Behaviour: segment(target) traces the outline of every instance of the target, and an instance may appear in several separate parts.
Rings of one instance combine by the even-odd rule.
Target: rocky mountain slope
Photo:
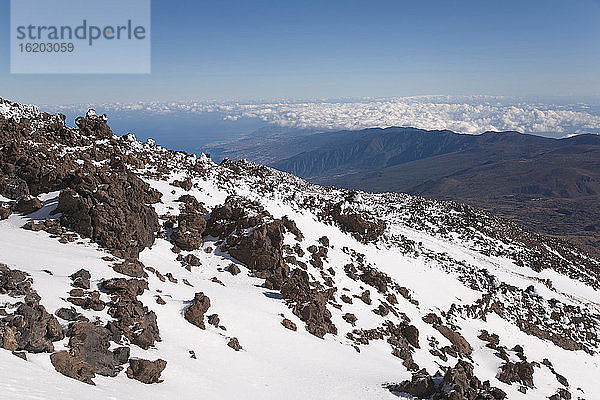
[[[136,141],[134,135],[116,136],[108,127],[106,117],[90,112],[69,129],[62,116],[40,113],[36,108],[0,100],[0,367],[0,392],[17,399],[194,398],[299,398],[389,399],[400,398],[464,399],[593,399],[600,396],[596,378],[600,371],[598,327],[600,320],[600,263],[564,241],[531,233],[512,223],[463,205],[398,194],[374,194],[316,186],[296,177],[246,161],[214,163],[205,155],[195,156]]]
[[[447,131],[428,131],[419,129],[393,127],[385,129],[369,129],[358,131],[329,132],[285,140],[279,144],[269,144],[249,153],[252,158],[256,152],[264,158],[273,155],[268,164],[319,184],[375,192],[395,191],[437,199],[458,201],[513,220],[535,231],[567,239],[598,256],[600,252],[600,207],[600,135],[581,135],[560,139],[546,138],[514,132],[487,132],[481,135],[462,135]],[[286,148],[289,155],[282,155],[278,147]]]

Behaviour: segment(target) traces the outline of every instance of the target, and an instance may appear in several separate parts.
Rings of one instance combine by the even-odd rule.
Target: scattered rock
[[[534,371],[533,364],[525,361],[515,363],[511,362],[507,362],[501,366],[500,372],[497,377],[500,381],[505,383],[510,384],[515,382],[520,383],[530,388],[534,387],[533,377]]]
[[[365,290],[361,295],[359,298],[366,304],[369,305],[372,303],[370,296],[370,292],[369,290]]]
[[[284,318],[281,322],[282,325],[286,328],[293,331],[297,331],[297,327],[295,323],[290,320],[286,318]]]
[[[441,334],[449,340],[456,349],[459,354],[468,355],[472,354],[472,349],[470,345],[463,336],[451,329],[443,325],[437,325],[439,326],[434,326]]]
[[[134,379],[146,384],[159,383],[163,381],[160,378],[161,374],[166,367],[167,363],[165,360],[159,359],[152,361],[141,359],[131,359],[129,362],[129,366],[126,372],[127,378]]]
[[[242,349],[242,347],[239,343],[238,339],[234,337],[230,339],[227,345],[236,351],[238,351]]]
[[[218,327],[220,323],[220,318],[219,320],[218,314],[213,314],[207,317],[209,318],[207,319],[208,323],[216,327]]]
[[[10,208],[6,207],[0,205],[0,220],[2,220],[6,219],[12,214],[12,210]]]
[[[342,317],[344,320],[353,326],[355,326],[356,320],[357,322],[357,318],[354,314],[348,313],[347,313],[342,316]]]
[[[231,263],[224,269],[230,273],[235,276],[241,272],[240,268],[235,264],[233,263]]]
[[[116,264],[112,267],[115,272],[132,277],[139,278],[147,278],[148,274],[144,270],[145,267],[143,263],[137,259],[130,258],[120,263]]]
[[[38,198],[34,197],[27,198],[25,197],[18,200],[15,204],[13,210],[21,213],[27,215],[39,210],[43,207],[42,203]]]
[[[205,329],[204,319],[204,315],[210,306],[210,299],[202,293],[196,293],[191,305],[186,309],[184,316],[186,320],[202,329]]]
[[[416,348],[420,348],[419,345],[419,332],[417,328],[413,325],[409,325],[401,327],[402,336],[408,341],[410,345]]]
[[[55,315],[64,320],[69,321],[76,321],[81,315],[72,307],[70,308],[62,308],[58,309],[55,313]]]

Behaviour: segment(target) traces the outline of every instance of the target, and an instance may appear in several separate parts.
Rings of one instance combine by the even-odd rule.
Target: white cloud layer
[[[163,103],[155,102],[147,103],[102,105],[105,110],[132,111],[144,111],[158,113],[185,112],[194,113],[218,113],[225,120],[237,120],[241,118],[252,118],[287,127],[326,129],[338,130],[343,129],[360,129],[374,127],[407,126],[425,129],[446,129],[461,133],[476,134],[488,131],[502,131],[511,130],[528,133],[552,133],[565,135],[579,133],[600,133],[600,111],[584,104],[563,105],[519,102],[514,99],[482,96],[463,97],[429,96],[427,97],[408,97],[391,99],[349,101],[276,102],[256,104],[242,104],[238,103],[224,104],[192,103]]]

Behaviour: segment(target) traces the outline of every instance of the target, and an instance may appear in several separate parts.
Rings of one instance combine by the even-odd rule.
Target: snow
[[[228,399],[397,399],[382,384],[410,379],[411,374],[391,352],[390,346],[382,340],[361,346],[359,354],[345,335],[355,329],[342,319],[343,313],[354,313],[358,319],[357,328],[370,329],[381,325],[385,319],[371,312],[385,296],[362,282],[353,280],[344,273],[343,266],[353,260],[342,248],[347,247],[364,254],[367,262],[409,290],[418,305],[400,296],[398,308],[419,329],[421,348],[414,351],[414,361],[433,374],[442,366],[453,366],[457,360],[452,357],[445,363],[429,353],[428,339],[435,338],[442,347],[451,343],[421,317],[430,312],[442,313],[454,305],[467,306],[480,299],[482,293],[469,287],[461,279],[459,266],[463,263],[488,271],[500,281],[524,289],[532,285],[541,297],[554,297],[567,304],[583,304],[597,311],[600,293],[587,285],[550,270],[538,272],[517,265],[505,258],[484,255],[476,247],[453,234],[445,238],[417,229],[404,222],[405,215],[391,212],[387,217],[389,235],[402,235],[420,244],[419,255],[407,253],[389,243],[363,244],[333,225],[323,222],[309,209],[300,205],[312,192],[322,190],[287,175],[274,172],[270,178],[281,181],[287,188],[268,195],[260,191],[254,178],[234,178],[225,185],[215,177],[228,171],[213,164],[206,156],[191,157],[180,154],[174,157],[175,166],[167,180],[145,179],[163,194],[162,202],[154,205],[158,215],[178,215],[180,202],[175,201],[183,194],[192,194],[209,209],[224,202],[233,193],[257,200],[277,219],[285,215],[294,220],[305,237],[300,245],[305,249],[325,234],[331,243],[325,268],[334,268],[338,293],[358,294],[370,288],[373,304],[369,307],[357,299],[340,310],[329,307],[339,332],[321,339],[309,334],[277,293],[261,287],[263,280],[249,276],[249,271],[238,263],[242,272],[236,277],[222,270],[234,259],[220,251],[206,252],[207,247],[217,248],[209,237],[201,249],[192,252],[203,264],[189,271],[181,266],[166,239],[159,238],[139,255],[146,266],[174,276],[179,283],[163,282],[149,273],[149,288],[139,299],[157,315],[162,341],[148,352],[131,345],[132,356],[153,359],[162,358],[168,362],[160,384],[147,385],[131,380],[122,372],[115,378],[96,377],[93,387],[63,376],[54,371],[47,354],[28,355],[29,361],[24,361],[0,349],[0,397],[15,399],[134,399],[194,399],[198,397]],[[92,274],[92,290],[102,281],[115,276],[110,262],[103,259],[108,253],[86,239],[62,244],[45,232],[32,232],[21,228],[27,221],[58,217],[49,213],[57,206],[59,193],[53,192],[39,196],[45,207],[27,217],[16,213],[0,223],[0,262],[30,274],[48,312],[70,305],[65,300],[71,287],[69,276],[82,267]],[[595,383],[600,371],[600,359],[583,351],[566,351],[547,341],[525,334],[513,324],[492,313],[486,319],[456,318],[456,325],[472,347],[476,375],[507,392],[509,399],[547,399],[560,385],[545,366],[535,369],[535,388],[522,395],[516,386],[497,381],[496,376],[502,361],[477,337],[482,329],[498,334],[508,350],[520,343],[525,347],[528,359],[538,361],[548,358],[559,373],[569,380],[571,393],[589,398],[600,398],[600,387]],[[193,326],[183,318],[183,311],[196,292],[203,292],[212,300],[208,314],[217,313],[226,330],[207,325],[206,331]],[[192,180],[196,186],[188,192],[168,183],[187,178],[182,166],[198,163],[210,169],[206,177]],[[373,195],[359,193],[354,200],[364,210],[377,210]],[[145,145],[128,136],[126,140],[134,150],[150,149],[158,155],[163,151],[150,140]],[[238,338],[244,350],[236,352],[225,345],[232,336]],[[79,309],[86,317],[111,320],[106,312],[90,312]],[[296,333],[281,325],[282,314],[299,326]],[[434,260],[428,254],[443,255],[452,261],[450,267]],[[317,280],[322,280],[317,270],[309,265],[309,272]],[[541,282],[549,278],[556,290],[552,291]],[[285,243],[296,244],[293,235],[286,234]],[[334,189],[321,196],[340,196]],[[165,305],[156,304],[158,294],[166,301]],[[66,347],[66,339],[55,346],[59,349]],[[400,318],[389,315],[387,319],[399,322]],[[190,359],[190,351],[194,351],[198,359]],[[210,280],[216,276],[224,286]]]

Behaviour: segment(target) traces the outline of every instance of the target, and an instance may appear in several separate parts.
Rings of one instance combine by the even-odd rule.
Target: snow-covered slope
[[[400,194],[368,194],[311,185],[296,177],[245,161],[214,164],[207,155],[193,156],[112,134],[104,119],[91,113],[77,121],[78,129],[66,128],[61,117],[40,114],[37,109],[0,100],[0,192],[4,219],[0,220],[0,281],[0,398],[37,399],[222,398],[226,399],[315,398],[364,399],[423,398],[501,398],[518,399],[573,398],[600,399],[598,341],[600,298],[598,275],[600,263],[567,244],[527,232],[518,227],[459,204],[438,202]],[[137,359],[167,361],[150,385],[133,365]],[[66,336],[49,331],[54,317],[30,318],[19,303],[62,316],[56,319]],[[128,357],[103,370],[113,352],[92,346],[129,347]],[[109,285],[111,278],[126,278],[126,290],[145,280],[148,284],[132,296]],[[42,320],[45,349],[26,338]],[[23,286],[14,271],[26,272],[39,301]],[[76,333],[85,318],[98,328],[87,325],[84,334]],[[89,272],[89,286],[84,275],[70,277],[82,268]],[[70,307],[75,311],[71,323],[63,318]],[[57,370],[90,383],[95,386],[61,375]]]

